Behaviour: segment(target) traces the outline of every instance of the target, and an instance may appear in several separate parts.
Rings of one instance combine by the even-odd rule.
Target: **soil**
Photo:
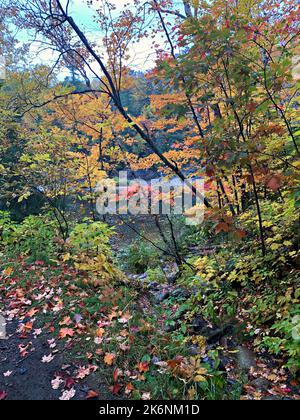
[[[42,358],[50,353],[48,340],[51,339],[44,334],[36,338],[32,336],[26,339],[22,339],[17,331],[19,323],[15,321],[7,324],[7,340],[0,340],[0,393],[5,390],[7,400],[57,400],[62,396],[62,391],[52,389],[51,382],[55,377],[56,373],[63,373],[67,382],[72,376],[72,371],[76,368],[71,364],[66,366],[66,349],[56,349],[55,359],[49,363],[42,363]],[[87,399],[87,395],[90,390],[96,390],[99,394],[98,400],[112,400],[113,398],[108,389],[108,385],[101,378],[97,372],[78,384],[70,383],[70,388],[76,389],[76,394],[73,400],[83,400]],[[26,346],[31,343],[27,357],[22,357],[19,350],[19,345]],[[8,372],[12,372],[11,376],[3,376]]]

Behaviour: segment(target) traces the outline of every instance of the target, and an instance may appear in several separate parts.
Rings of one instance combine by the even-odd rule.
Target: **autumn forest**
[[[283,0],[0,0],[0,400],[92,400],[127,405],[133,401],[300,400],[300,1]],[[158,414],[166,414],[163,404]]]

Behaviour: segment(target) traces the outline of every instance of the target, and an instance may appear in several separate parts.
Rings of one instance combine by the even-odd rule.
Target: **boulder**
[[[263,378],[258,378],[254,380],[249,384],[259,391],[263,392],[267,392],[271,387],[272,385],[267,379]]]
[[[251,350],[246,347],[242,346],[240,346],[236,349],[238,350],[237,357],[237,362],[238,366],[241,370],[248,371],[252,368],[255,368],[257,365],[256,360],[256,356]]]
[[[160,291],[152,294],[154,295],[156,301],[159,303],[161,303],[170,297],[170,292],[165,290],[161,291]]]

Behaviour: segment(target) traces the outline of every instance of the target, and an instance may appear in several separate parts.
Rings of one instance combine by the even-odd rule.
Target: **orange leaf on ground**
[[[106,353],[105,357],[104,358],[104,363],[110,366],[112,366],[116,357],[116,355],[111,353]]]
[[[141,373],[145,373],[149,371],[150,367],[149,369],[149,363],[147,362],[141,362],[138,366],[138,368]]]
[[[99,397],[99,393],[95,391],[91,390],[90,390],[87,395],[86,398],[86,399],[90,400],[88,399],[94,399]]]
[[[59,337],[63,339],[64,338],[69,337],[73,337],[75,333],[73,329],[65,328],[64,328],[60,330]]]
[[[96,332],[96,337],[101,338],[102,338],[105,333],[105,330],[102,328],[98,328]]]

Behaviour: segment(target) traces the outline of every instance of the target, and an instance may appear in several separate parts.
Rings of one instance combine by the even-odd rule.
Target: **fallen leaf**
[[[67,337],[73,337],[75,333],[73,329],[65,328],[64,328],[60,330],[59,336],[62,340],[63,339]]]
[[[99,397],[99,393],[95,391],[91,390],[90,390],[87,395],[86,398],[87,400],[92,399],[98,398]]]
[[[147,401],[147,400],[151,400],[151,393],[144,393],[143,392],[142,397],[141,399]]]
[[[70,377],[66,379],[64,385],[65,388],[70,389],[74,386],[76,382],[75,381],[73,378]]]
[[[7,399],[5,398],[9,395],[4,391],[0,390],[0,400],[2,400]]]
[[[53,380],[51,382],[52,389],[57,390],[58,390],[63,383],[63,380],[60,378],[58,377]]]
[[[145,373],[149,371],[150,367],[149,369],[149,363],[147,362],[141,362],[138,366],[138,368],[141,373]]]
[[[35,308],[30,309],[27,313],[26,316],[30,318],[34,317],[39,311]]]
[[[127,384],[125,390],[125,394],[128,395],[134,390],[134,387],[132,383],[128,383],[130,384]]]
[[[42,359],[42,363],[49,363],[53,361],[55,356],[54,356],[51,354],[47,356],[44,356]]]
[[[122,371],[118,368],[116,369],[115,370],[113,375],[114,381],[114,382],[118,382],[118,380],[120,376],[122,373]]]
[[[114,386],[110,388],[113,395],[118,395],[120,392],[122,388],[122,385],[118,384],[115,384]]]
[[[68,326],[72,324],[72,321],[70,317],[68,316],[69,317],[65,317],[59,324],[59,325],[64,326],[64,325]]]
[[[116,355],[111,353],[106,353],[105,357],[104,358],[104,363],[110,366],[113,365],[114,361],[116,357]]]
[[[80,367],[78,370],[76,377],[76,379],[84,379],[88,376],[90,375],[90,369],[85,367]]]
[[[14,271],[15,270],[11,267],[9,267],[2,271],[3,276],[8,277],[12,276],[11,275]]]
[[[68,391],[64,391],[62,395],[59,399],[59,400],[64,401],[68,401],[72,399],[76,394],[76,392],[74,388],[72,388],[72,389]]]
[[[119,323],[124,324],[128,323],[130,319],[131,321],[132,317],[129,312],[125,313],[118,321]]]
[[[102,328],[98,328],[96,332],[96,337],[98,338],[102,338],[105,333],[105,330]]]

